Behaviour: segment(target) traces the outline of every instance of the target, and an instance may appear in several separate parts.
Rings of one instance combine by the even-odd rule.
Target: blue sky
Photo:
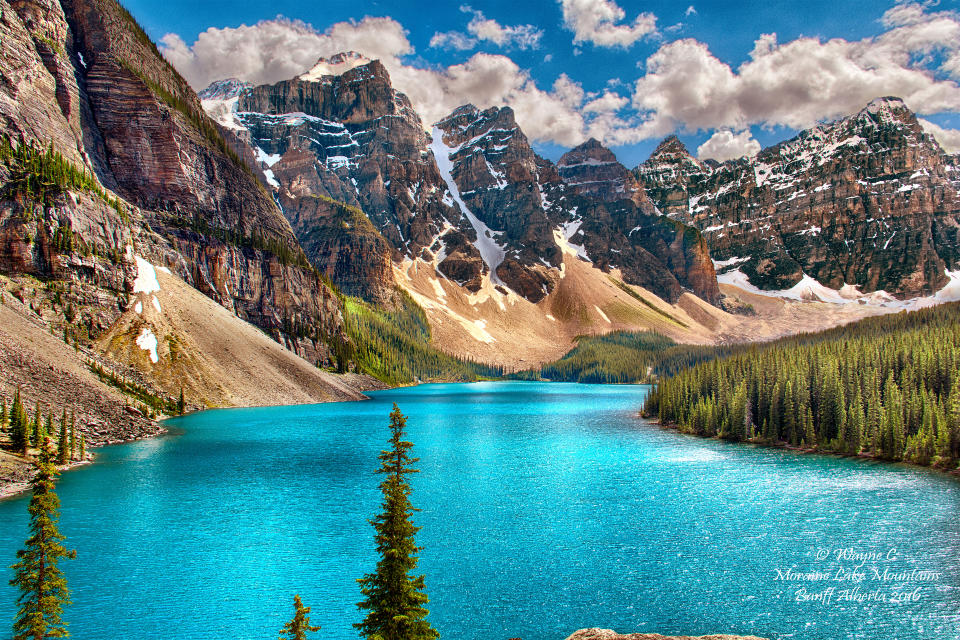
[[[539,151],[554,158],[589,135],[603,139],[629,167],[641,162],[667,133],[677,132],[693,153],[732,158],[789,137],[799,128],[855,111],[878,95],[900,95],[931,124],[947,129],[935,132],[945,146],[960,145],[960,27],[960,0],[921,3],[867,0],[810,0],[806,2],[652,1],[603,0],[473,1],[468,3],[328,1],[322,3],[229,1],[126,0],[126,5],[170,59],[197,88],[226,75],[259,83],[279,81],[306,70],[317,57],[348,47],[384,60],[399,89],[406,91],[429,123],[465,101],[482,106],[509,104]]]

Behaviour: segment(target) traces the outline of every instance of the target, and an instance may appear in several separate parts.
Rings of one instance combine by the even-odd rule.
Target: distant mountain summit
[[[215,84],[202,92],[207,111],[249,144],[313,263],[345,291],[384,303],[395,285],[389,264],[405,260],[426,262],[440,276],[475,294],[485,287],[492,291],[513,292],[535,304],[552,294],[562,277],[562,252],[574,236],[581,242],[577,255],[603,270],[619,268],[626,282],[640,285],[671,302],[688,290],[714,303],[718,296],[711,266],[704,271],[704,278],[688,280],[688,257],[663,260],[664,254],[698,254],[694,262],[709,265],[709,255],[702,243],[676,244],[676,237],[689,231],[673,222],[652,236],[638,232],[660,215],[636,178],[595,139],[572,151],[557,166],[535,154],[509,107],[481,110],[472,105],[461,106],[427,131],[405,95],[393,89],[386,67],[354,52],[319,60],[311,71],[291,80],[254,88],[227,81]],[[371,224],[352,227],[344,234],[333,200],[363,212]],[[612,205],[622,201],[631,214],[596,211],[597,220],[585,219],[582,212],[593,203]],[[651,244],[641,255],[627,247]],[[602,241],[585,237],[588,232],[603,236]],[[364,238],[358,246],[350,237],[358,234]]]
[[[760,289],[788,289],[807,276],[835,290],[851,284],[864,293],[881,290],[903,298],[931,294],[949,282],[945,271],[960,268],[958,175],[956,159],[945,154],[933,138],[924,133],[914,114],[896,97],[877,98],[855,115],[804,131],[792,139],[762,150],[757,156],[712,166],[693,159],[676,137],[667,138],[635,172],[661,210],[672,218],[697,227],[705,234],[714,259],[730,272],[719,279],[732,281],[739,271]]]

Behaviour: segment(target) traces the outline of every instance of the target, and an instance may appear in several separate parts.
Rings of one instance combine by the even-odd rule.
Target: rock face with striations
[[[134,253],[166,265],[198,289],[315,362],[326,359],[325,346],[306,336],[337,335],[343,322],[337,299],[308,265],[289,224],[247,165],[233,152],[188,85],[159,54],[129,13],[114,0],[70,0],[35,2],[0,0],[0,34],[5,46],[0,71],[12,81],[0,87],[0,132],[15,144],[51,145],[79,170],[91,172],[99,184],[116,193],[59,193],[44,207],[21,197],[4,199],[0,206],[0,266],[8,273],[27,273],[71,282],[66,298],[79,310],[86,336],[95,337],[120,315],[137,274]],[[0,172],[15,171],[9,162]]]
[[[555,269],[562,263],[561,252],[553,237],[554,225],[544,210],[538,182],[537,159],[526,137],[516,123],[512,109],[496,107],[481,111],[472,105],[464,105],[435,125],[433,150],[442,165],[449,163],[449,177],[455,184],[461,201],[479,222],[477,233],[485,236],[489,246],[487,253],[497,255],[499,262],[488,260],[499,281],[533,302],[539,301],[554,288],[557,278]]]
[[[899,297],[926,296],[946,284],[945,270],[960,267],[960,198],[957,187],[957,166],[921,128],[915,117],[898,98],[881,98],[853,116],[803,132],[795,138],[761,151],[756,157],[712,165],[693,160],[676,138],[666,140],[636,172],[658,207],[675,220],[697,226],[706,236],[715,260],[746,274],[752,284],[765,289],[787,289],[808,276],[833,289],[855,284],[862,293],[882,290]]]
[[[556,166],[561,188],[553,187],[548,190],[552,216],[565,220],[563,228],[568,241],[582,246],[586,255],[602,270],[619,269],[625,282],[642,286],[668,301],[676,301],[684,291],[690,291],[714,305],[719,299],[719,291],[707,245],[697,230],[661,215],[632,173],[619,163],[611,152],[593,139],[562,156]],[[544,182],[549,183],[549,168],[543,167]]]
[[[351,293],[385,303],[393,293],[390,258],[422,256],[447,229],[465,226],[460,211],[455,208],[429,151],[430,140],[406,96],[393,89],[387,71],[379,61],[365,61],[357,53],[319,60],[313,70],[297,78],[267,86],[242,88],[235,96],[203,101],[208,110],[217,109],[223,126],[245,130],[272,184],[278,189],[281,205],[302,239],[309,230],[305,223],[316,198],[329,198],[362,210],[374,225],[360,230],[365,239],[352,246],[363,252],[356,260],[369,262],[368,278],[337,279],[343,270],[329,262],[330,256],[310,250],[309,257],[315,265]],[[383,237],[373,241],[371,230]]]
[[[653,206],[636,177],[620,163],[612,152],[595,139],[591,139],[563,155],[557,165],[559,175],[571,190],[576,194],[604,202],[613,202],[628,199],[651,214],[654,210]]]

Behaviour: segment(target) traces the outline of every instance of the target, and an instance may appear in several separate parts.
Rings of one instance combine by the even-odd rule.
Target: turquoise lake
[[[808,640],[958,640],[960,630],[960,483],[943,475],[914,468],[701,440],[661,429],[636,417],[647,387],[508,382],[423,386],[377,392],[366,402],[205,412],[169,421],[170,436],[100,449],[96,464],[70,471],[59,481],[63,531],[79,559],[63,563],[74,600],[65,615],[77,640],[235,640],[272,639],[291,616],[293,595],[298,592],[322,630],[315,638],[355,639],[351,624],[359,621],[357,580],[376,562],[370,519],[379,507],[377,455],[387,441],[388,414],[394,401],[409,418],[408,428],[422,472],[412,479],[429,605],[430,619],[444,638],[460,640],[561,640],[580,627],[697,635],[723,632]],[[0,559],[8,567],[27,534],[26,499],[0,501]],[[16,593],[7,583],[13,572],[5,568],[0,591],[0,637],[7,637]]]

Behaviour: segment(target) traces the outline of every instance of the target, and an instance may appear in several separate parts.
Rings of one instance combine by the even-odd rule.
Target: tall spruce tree
[[[294,600],[295,613],[293,618],[280,630],[279,640],[305,640],[308,632],[312,633],[320,630],[321,626],[311,626],[309,616],[311,609],[310,607],[304,607],[299,595],[295,595]]]
[[[410,456],[413,443],[404,440],[406,419],[395,403],[390,416],[390,449],[382,451],[379,457],[381,465],[377,472],[386,476],[379,486],[383,495],[382,511],[370,522],[376,529],[376,545],[380,558],[375,571],[358,580],[364,600],[358,604],[359,609],[367,611],[365,620],[354,625],[367,640],[432,640],[440,636],[426,619],[428,598],[425,592],[424,576],[410,575],[417,565],[419,548],[415,542],[415,535],[419,529],[412,523],[412,515],[416,510],[410,502],[411,488],[407,480],[407,475],[419,471],[411,466],[419,460]]]
[[[39,401],[38,399],[35,406],[33,423],[32,424],[32,431],[31,442],[33,447],[39,449],[42,443],[41,439],[42,423],[42,418]]]
[[[19,387],[15,394],[11,409],[10,426],[10,432],[11,444],[14,451],[20,452],[25,454],[28,446],[28,435],[29,421],[22,403]]]
[[[65,538],[57,529],[60,502],[55,492],[56,467],[52,464],[53,453],[48,443],[41,443],[41,451],[35,464],[38,471],[32,481],[33,492],[28,509],[30,516],[30,536],[25,543],[25,548],[17,552],[18,562],[12,566],[14,577],[9,584],[19,589],[18,608],[13,626],[13,640],[38,640],[68,637],[67,626],[61,619],[63,606],[70,603],[66,580],[58,565],[61,558],[75,558],[75,552],[64,547],[61,543]]]
[[[69,442],[70,454],[70,459],[72,460],[76,458],[77,446],[75,413],[71,410]]]
[[[70,457],[69,453],[68,434],[66,411],[64,409],[61,416],[60,427],[57,451],[57,465],[66,465],[69,461]]]

